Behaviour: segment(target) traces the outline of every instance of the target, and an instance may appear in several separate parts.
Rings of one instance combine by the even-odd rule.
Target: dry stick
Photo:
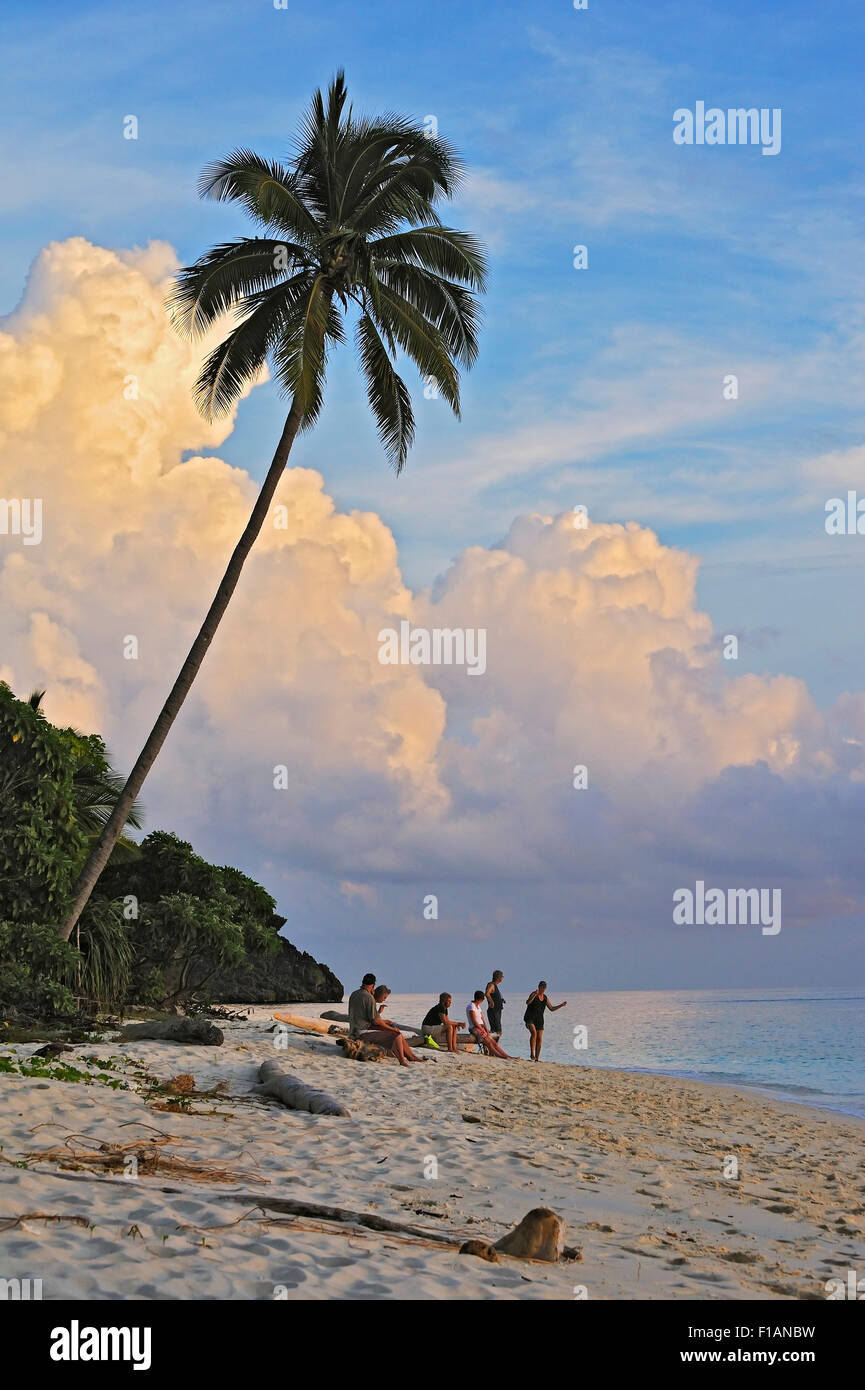
[[[251,1220],[263,1226],[288,1227],[292,1230],[366,1240],[371,1239],[373,1234],[360,1231],[354,1226],[341,1226],[337,1224],[320,1221],[316,1223],[304,1222],[294,1218],[286,1219],[263,1217],[255,1217],[248,1210],[232,1222],[208,1226],[185,1223],[177,1225],[177,1231],[188,1230],[203,1234],[231,1230],[242,1221]],[[393,1233],[389,1233],[389,1239],[413,1246],[427,1246],[431,1248],[441,1248],[443,1241]],[[451,1242],[451,1248],[458,1250],[460,1245],[460,1239]],[[257,1212],[258,1207],[251,1210]]]
[[[358,1225],[378,1232],[389,1233],[398,1233],[451,1246],[468,1237],[458,1237],[444,1234],[369,1213],[357,1212],[347,1209],[287,1198],[266,1198],[257,1199],[256,1204],[261,1210],[334,1222],[344,1225]]]
[[[316,1228],[303,1226],[295,1221],[281,1223],[273,1220],[270,1224],[285,1224],[299,1230],[306,1229],[323,1234],[338,1234],[349,1238],[363,1234],[355,1228],[360,1226],[405,1242],[459,1250],[464,1240],[477,1239],[492,1246],[493,1242],[481,1237],[449,1235],[370,1214],[289,1199],[247,1198],[255,1204],[235,1220],[221,1227],[199,1228],[205,1230],[227,1229],[250,1217],[255,1210],[284,1212],[289,1215],[304,1216],[330,1223],[330,1227]],[[83,1180],[128,1189],[128,1182],[94,1174],[83,1175],[58,1172],[52,1175],[76,1181]],[[244,1201],[244,1194],[209,1192],[207,1196],[213,1200]],[[499,1261],[519,1258],[520,1262],[541,1263],[528,1257],[515,1257],[497,1251]],[[183,1189],[161,1186],[159,1190],[168,1195],[187,1195]],[[199,1229],[193,1226],[177,1225],[176,1230]],[[268,1224],[266,1216],[260,1224]]]
[[[23,1214],[17,1217],[11,1218],[0,1226],[0,1231],[4,1232],[15,1227],[23,1222],[36,1220],[53,1222],[60,1221],[70,1221],[77,1225],[87,1227],[89,1223],[85,1217],[79,1215],[47,1214],[34,1212]]]

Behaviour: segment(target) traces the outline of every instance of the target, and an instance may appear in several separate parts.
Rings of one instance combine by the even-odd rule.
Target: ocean
[[[865,1117],[865,989],[746,989],[742,990],[583,992],[557,988],[549,995],[555,1004],[567,998],[568,1007],[548,1016],[541,1060],[680,1076],[743,1087],[797,1103]],[[530,985],[517,988],[504,983],[503,1047],[517,1056],[528,1057],[528,1034],[521,1019]],[[399,1024],[420,1022],[437,995],[393,993],[387,1013]],[[470,994],[455,994],[451,1016],[463,1019]],[[577,1027],[586,1028],[588,1047],[574,1048]],[[303,1005],[296,1010],[316,1017],[325,1006]]]

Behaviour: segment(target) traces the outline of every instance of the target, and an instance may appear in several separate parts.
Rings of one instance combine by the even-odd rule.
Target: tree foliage
[[[246,953],[277,951],[277,934],[285,919],[275,913],[275,902],[263,888],[236,868],[214,866],[193,852],[192,846],[167,832],[152,832],[139,846],[128,840],[118,846],[80,920],[77,943],[60,941],[54,925],[87,852],[89,842],[109,814],[122,781],[111,767],[101,738],[53,726],[41,712],[41,691],[22,702],[0,683],[0,1006],[28,1014],[71,1012],[76,1006],[115,1009],[130,1001],[174,1005],[193,998],[221,968],[236,964]],[[130,820],[137,827],[141,817],[136,810]]]
[[[217,244],[179,274],[170,305],[177,327],[189,337],[201,338],[222,315],[233,314],[235,326],[205,360],[195,388],[196,403],[208,419],[230,410],[267,361],[277,382],[302,411],[302,429],[309,429],[320,415],[328,353],[345,339],[345,311],[354,312],[357,352],[382,444],[398,472],[403,466],[415,432],[410,392],[396,370],[396,354],[403,353],[459,417],[460,409],[459,366],[470,367],[476,358],[480,314],[478,294],[485,287],[485,251],[472,235],[443,225],[436,204],[452,197],[461,182],[462,164],[450,144],[403,117],[391,114],[373,119],[356,116],[349,104],[343,72],[337,73],[326,95],[318,90],[302,124],[294,156],[283,164],[241,147],[206,168],[200,181],[201,196],[238,203],[265,234]]]
[[[189,999],[204,990],[209,979],[226,966],[236,964],[248,952],[276,951],[276,936],[285,919],[275,913],[275,902],[262,887],[235,868],[214,866],[195,853],[191,845],[169,832],[155,831],[142,840],[139,853],[127,863],[110,864],[99,880],[99,896],[91,900],[91,906],[112,898],[131,914],[128,924],[134,955],[129,997],[139,1001],[172,1004]]]

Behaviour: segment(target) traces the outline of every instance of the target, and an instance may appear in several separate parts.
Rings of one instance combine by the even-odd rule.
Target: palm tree
[[[450,145],[402,117],[359,118],[348,105],[344,74],[339,71],[325,96],[318,90],[302,125],[296,154],[285,165],[240,148],[203,171],[201,196],[239,203],[266,234],[217,245],[178,275],[170,306],[177,328],[190,339],[202,336],[223,314],[232,313],[237,323],[204,363],[194,389],[197,406],[208,419],[229,410],[267,361],[291,405],[267,476],[200,630],[77,884],[74,902],[59,932],[69,937],[204,659],[265,519],[297,433],[312,426],[320,414],[328,351],[345,340],[344,320],[350,311],[356,318],[356,344],[370,404],[385,451],[399,474],[413,439],[414,421],[409,393],[393,361],[400,350],[413,361],[459,418],[459,364],[469,368],[476,358],[479,302],[486,272],[484,250],[472,236],[442,225],[435,203],[452,196],[460,181],[461,165]]]

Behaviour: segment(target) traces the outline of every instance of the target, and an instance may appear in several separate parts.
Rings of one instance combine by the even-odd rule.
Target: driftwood
[[[273,1097],[289,1108],[318,1114],[350,1117],[350,1113],[336,1098],[327,1093],[305,1084],[297,1077],[282,1070],[281,1065],[271,1059],[261,1064],[259,1071],[259,1084],[252,1088],[255,1094]]]
[[[163,1021],[155,1020],[127,1025],[121,1032],[120,1041],[143,1040],[162,1040],[187,1044],[196,1044],[216,1046],[222,1045],[224,1038],[222,1031],[204,1019],[183,1017]]]
[[[405,1034],[409,1034],[408,1040],[410,1045],[421,1044],[423,1040],[423,1031],[415,1024],[399,1023],[392,1019],[388,1019],[392,1024]],[[349,1014],[331,1010],[327,1010],[320,1015],[320,1019],[334,1023],[349,1023]],[[341,1031],[332,1027],[321,1031],[336,1032]],[[374,1022],[369,1026],[374,1027]],[[274,1015],[275,1018],[281,1015]]]
[[[314,1033],[319,1035],[326,1034],[335,1034],[343,1031],[331,1025],[325,1024],[318,1020],[305,1018],[287,1013],[274,1013],[272,1017],[282,1023],[287,1024],[301,1031]]]
[[[296,1199],[263,1197],[254,1199],[258,1207],[262,1210],[362,1227],[386,1234],[397,1233],[429,1241],[456,1249],[462,1241],[460,1237],[397,1221],[393,1219],[366,1212],[359,1212],[344,1208],[308,1202]]]
[[[498,1256],[494,1247],[485,1241],[474,1238],[466,1241],[460,1247],[459,1253],[474,1256],[483,1259],[488,1262],[494,1263],[498,1262]]]
[[[549,1208],[536,1208],[529,1212],[515,1228],[495,1244],[495,1250],[520,1258],[529,1258],[556,1263],[564,1252],[565,1222]]]
[[[413,1237],[493,1262],[498,1262],[499,1255],[556,1263],[562,1255],[569,1259],[581,1259],[581,1252],[575,1249],[564,1250],[565,1222],[549,1209],[539,1208],[529,1212],[515,1228],[495,1244],[479,1238],[465,1239],[453,1233],[440,1232],[408,1224],[367,1212],[360,1212],[295,1199],[262,1197],[254,1200],[261,1210],[362,1227],[379,1232]]]

